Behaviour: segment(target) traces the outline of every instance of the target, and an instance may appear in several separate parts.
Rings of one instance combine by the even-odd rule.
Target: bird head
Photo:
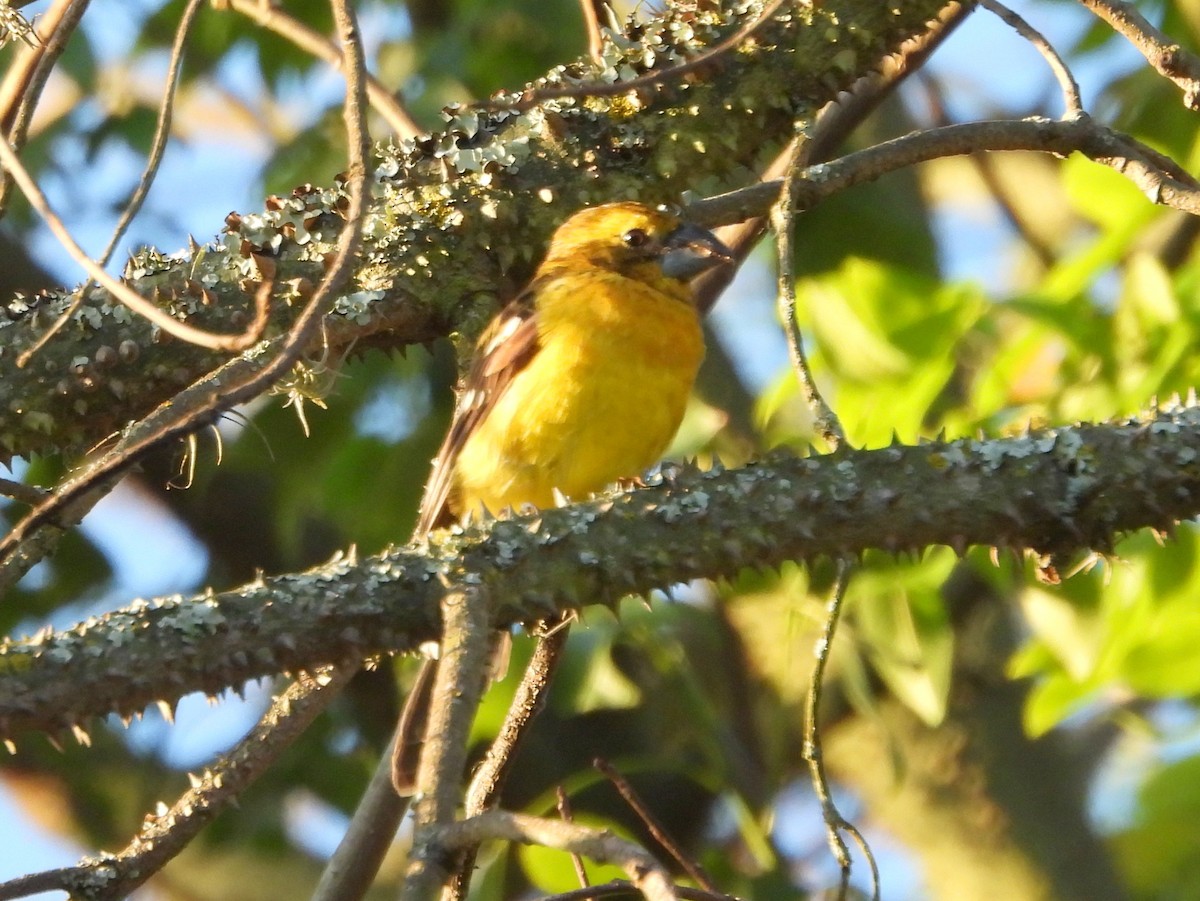
[[[654,280],[665,277],[677,281],[687,281],[715,265],[733,261],[733,253],[708,230],[685,222],[674,212],[634,202],[616,202],[580,210],[563,223],[552,238],[544,265],[552,267],[559,264],[590,265],[644,280]]]

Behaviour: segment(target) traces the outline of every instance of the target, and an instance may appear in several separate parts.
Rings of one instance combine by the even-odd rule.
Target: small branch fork
[[[979,5],[991,12],[1011,27],[1043,56],[1059,84],[1064,100],[1065,116],[1069,118],[1082,114],[1084,110],[1078,84],[1069,68],[1058,52],[1042,34],[1028,23],[1023,17],[996,0],[978,0]]]
[[[1183,49],[1180,45],[1149,22],[1131,3],[1124,0],[1078,0],[1082,4],[1128,40],[1157,72],[1177,85],[1184,93],[1184,103],[1190,110],[1200,109],[1200,59]]]
[[[829,845],[840,868],[839,901],[847,896],[852,860],[841,833],[849,834],[858,844],[872,872],[872,901],[879,901],[880,885],[877,866],[873,853],[858,829],[841,814],[833,800],[822,759],[822,747],[818,715],[825,674],[853,565],[845,560],[839,560],[834,590],[828,607],[823,629],[815,650],[816,661],[809,683],[804,723],[803,757],[809,764],[811,780],[821,808]],[[804,135],[798,131],[788,163],[788,169],[778,201],[772,209],[771,218],[776,240],[779,315],[785,329],[793,368],[814,420],[814,429],[835,451],[846,446],[846,436],[838,418],[818,389],[803,347],[803,340],[796,315],[793,235],[797,202],[797,178],[807,157],[808,145]]]
[[[838,562],[834,586],[827,608],[823,629],[816,646],[816,658],[806,698],[803,755],[809,766],[811,780],[821,809],[830,848],[840,868],[841,878],[838,895],[839,901],[847,896],[852,859],[842,834],[850,835],[867,861],[871,876],[871,901],[880,901],[881,887],[878,865],[869,844],[855,825],[843,817],[833,800],[825,767],[819,725],[819,710],[824,684],[825,673],[837,627],[843,610],[845,596],[852,570],[852,564],[844,559]]]
[[[621,867],[634,885],[648,901],[674,901],[681,897],[664,867],[652,856],[637,844],[618,837],[607,831],[582,826],[575,823],[496,810],[491,810],[438,829],[435,838],[438,846],[448,851],[461,851],[489,840],[496,840],[547,847]]]

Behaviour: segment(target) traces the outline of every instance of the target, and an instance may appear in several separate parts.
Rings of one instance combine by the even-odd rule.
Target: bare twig
[[[568,795],[562,785],[556,785],[556,806],[561,819],[566,822],[573,822],[573,815]],[[572,852],[570,856],[574,870],[582,888],[590,885],[583,859],[576,853]]]
[[[797,210],[804,210],[852,185],[870,182],[890,172],[933,159],[982,151],[1019,151],[1048,152],[1062,157],[1076,151],[1125,175],[1153,202],[1200,216],[1200,183],[1175,162],[1131,137],[1098,123],[1086,115],[1067,120],[1052,120],[1039,117],[949,125],[896,138],[825,163],[811,165],[796,175]],[[777,179],[693,203],[687,209],[688,218],[700,224],[718,224],[743,220],[763,213],[778,198],[783,182]]]
[[[495,805],[511,768],[521,740],[527,735],[528,727],[545,705],[551,683],[561,661],[569,633],[568,625],[564,623],[548,630],[538,638],[532,657],[496,738],[472,779],[466,794],[465,809],[466,816],[473,816]]]
[[[747,24],[733,35],[688,61],[649,72],[633,79],[611,83],[605,82],[527,90],[513,99],[497,98],[471,104],[476,109],[502,109],[523,112],[547,100],[553,99],[615,96],[665,83],[697,72],[738,47],[753,36],[756,32],[770,21],[785,0],[772,0],[757,18]]]
[[[593,61],[598,63],[602,61],[603,43],[603,36],[601,23],[606,14],[607,3],[603,0],[580,0],[580,6],[584,21],[587,38],[588,52]]]
[[[480,585],[464,590],[452,590],[443,597],[441,605],[443,623],[441,645],[423,751],[418,768],[414,820],[413,847],[401,897],[407,901],[423,901],[434,896],[453,871],[443,833],[453,822],[460,795],[460,784],[466,764],[468,734],[484,689],[489,655],[489,614],[486,596]]]
[[[419,698],[417,705],[406,703],[389,745],[380,759],[364,793],[356,806],[347,830],[324,869],[312,901],[356,901],[364,896],[372,885],[416,788],[416,763],[420,756],[414,753],[410,776],[405,776],[412,787],[402,793],[396,788],[396,768],[405,757],[404,746],[414,733],[413,718],[424,724],[436,668],[432,661],[424,660],[410,692],[410,699]]]
[[[7,141],[0,138],[0,161],[67,252],[92,278],[101,285],[117,300],[175,337],[208,349],[232,351],[244,350],[260,340],[266,317],[261,305],[254,320],[245,332],[235,335],[219,335],[177,320],[166,311],[158,307],[100,268],[78,245]],[[261,292],[255,298],[261,300]]]
[[[664,867],[641,847],[608,832],[572,823],[497,810],[492,810],[440,829],[438,843],[448,850],[457,850],[477,845],[483,841],[496,840],[541,846],[581,855],[601,863],[613,864],[625,870],[631,881],[649,901],[673,901],[679,897]]]
[[[780,318],[785,328],[789,352],[795,373],[806,401],[812,413],[815,430],[834,450],[845,443],[845,435],[837,416],[824,399],[812,374],[803,346],[803,339],[796,316],[795,280],[793,265],[793,241],[794,221],[797,204],[797,175],[801,172],[807,147],[802,135],[798,135],[793,145],[788,174],[785,178],[779,201],[772,210],[772,223],[776,234],[778,299]]]
[[[144,170],[133,195],[123,212],[105,249],[96,262],[101,269],[108,264],[117,245],[143,204],[156,175],[169,137],[177,83],[182,64],[186,41],[204,0],[188,0],[176,31],[168,68],[168,76],[159,110],[150,153]],[[73,301],[39,339],[18,357],[18,366],[24,366],[72,317],[95,283],[90,279],[75,291]],[[267,307],[264,303],[257,308],[255,321],[247,330],[246,334],[261,333],[266,324]]]
[[[391,749],[397,739],[398,729],[356,807],[346,832],[324,869],[311,901],[356,901],[364,896],[370,888],[385,856],[395,838],[398,827],[408,807],[408,798],[401,798],[393,789],[389,763]]]
[[[1176,84],[1184,93],[1184,104],[1191,110],[1200,109],[1200,60],[1148,21],[1132,4],[1123,0],[1079,0],[1082,4],[1130,41],[1156,71]]]
[[[352,61],[347,67],[347,87],[344,114],[348,135],[348,169],[346,221],[339,236],[337,252],[322,280],[275,353],[268,361],[237,359],[184,390],[127,430],[121,442],[112,450],[55,488],[53,495],[22,518],[0,542],[0,565],[16,554],[23,540],[43,523],[52,523],[77,500],[91,493],[96,483],[105,483],[127,469],[152,447],[187,434],[204,423],[204,419],[260,394],[281,377],[312,342],[336,291],[349,275],[361,243],[362,220],[368,193],[370,137],[364,121],[365,91],[362,75],[365,63],[355,20],[344,0],[331,0],[345,51]]]
[[[280,6],[256,0],[229,0],[229,7],[288,40],[312,55],[343,71],[343,57],[337,47],[324,37],[287,13]],[[386,121],[394,133],[400,137],[413,138],[424,132],[403,105],[386,86],[371,74],[365,73],[367,96],[371,107]]]
[[[687,856],[661,825],[624,776],[609,762],[601,758],[596,758],[593,762],[593,766],[606,777],[626,804],[632,809],[655,840],[700,887],[708,891],[717,891],[709,875],[700,864]]]
[[[827,608],[823,631],[818,641],[816,659],[806,698],[803,755],[809,766],[812,783],[822,810],[829,845],[840,867],[841,879],[839,898],[844,898],[847,891],[851,865],[849,851],[842,837],[843,832],[851,836],[859,847],[867,861],[871,873],[873,901],[880,900],[880,884],[878,868],[873,852],[857,828],[842,816],[832,798],[824,766],[818,718],[826,667],[843,606],[847,586],[849,581],[851,564],[844,560],[839,560],[835,584]]]
[[[0,99],[0,120],[3,124],[0,140],[7,139],[18,152],[23,146],[42,92],[51,72],[78,26],[91,0],[59,0],[48,12],[41,25],[50,33],[38,46],[30,46],[19,63],[12,68],[5,78]],[[0,217],[6,212],[12,181],[6,173],[0,173]]]
[[[535,649],[497,735],[471,781],[466,794],[464,810],[466,816],[473,816],[495,806],[514,763],[516,754],[533,721],[544,707],[553,678],[562,660],[569,632],[569,624],[565,620],[538,637]],[[471,848],[463,853],[461,862],[443,896],[444,901],[455,901],[466,897],[474,867],[476,848]]]
[[[1058,52],[1042,34],[1017,13],[996,0],[978,0],[981,6],[987,9],[1011,27],[1037,50],[1047,62],[1059,84],[1063,95],[1066,116],[1071,117],[1084,112],[1078,84],[1069,68]]]
[[[147,816],[138,835],[121,852],[87,860],[76,866],[35,874],[0,885],[0,899],[14,899],[45,890],[60,889],[96,900],[125,898],[181,852],[195,837],[198,832],[226,808],[278,758],[330,702],[355,672],[354,666],[302,676],[289,686],[272,704],[255,728],[169,809]]]
[[[44,500],[48,492],[44,489],[34,486],[24,484],[8,478],[0,478],[0,496],[8,497],[21,503],[32,506]]]

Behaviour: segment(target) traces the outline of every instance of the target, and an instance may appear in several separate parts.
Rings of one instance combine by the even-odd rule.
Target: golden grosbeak
[[[713,265],[731,260],[733,254],[709,231],[683,223],[671,213],[632,202],[618,202],[580,210],[557,228],[544,260],[527,288],[492,321],[478,343],[475,361],[462,387],[454,420],[435,462],[422,504],[417,530],[420,534],[484,507],[495,514],[507,507],[554,505],[555,490],[576,499],[624,477],[634,477],[658,460],[676,433],[704,351],[700,320],[686,281]]]
[[[418,536],[485,508],[496,514],[507,507],[554,505],[556,492],[578,498],[624,477],[633,477],[658,460],[676,433],[704,351],[702,330],[687,280],[715,264],[732,260],[732,253],[708,231],[682,222],[674,214],[633,202],[617,202],[578,211],[558,228],[532,281],[490,324],[479,340],[474,362],[462,386],[453,422],[434,464],[415,531]],[[392,761],[392,781],[400,795],[411,795],[432,670],[426,664],[406,704]]]

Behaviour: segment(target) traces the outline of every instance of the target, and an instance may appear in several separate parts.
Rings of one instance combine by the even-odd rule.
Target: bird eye
[[[635,228],[628,231],[622,236],[623,242],[629,247],[635,248],[644,246],[650,238],[644,230]]]

